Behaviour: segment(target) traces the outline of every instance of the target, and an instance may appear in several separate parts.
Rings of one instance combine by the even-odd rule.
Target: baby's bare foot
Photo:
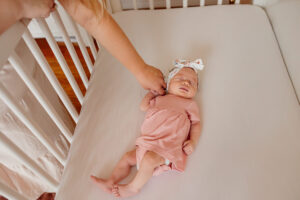
[[[112,193],[117,197],[129,197],[134,195],[138,193],[140,191],[137,189],[132,187],[128,184],[115,184],[117,185],[113,185]]]
[[[112,194],[112,190],[113,186],[114,183],[112,181],[99,178],[96,177],[91,175],[90,177],[93,181],[95,183],[104,191],[110,194]]]

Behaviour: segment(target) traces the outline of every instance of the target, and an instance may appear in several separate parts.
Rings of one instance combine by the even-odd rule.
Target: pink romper
[[[150,106],[146,113],[145,119],[141,128],[141,136],[136,139],[136,152],[137,166],[139,166],[144,154],[148,151],[152,151],[170,161],[170,165],[163,164],[155,169],[153,175],[156,176],[165,171],[172,170],[176,170],[182,172],[184,171],[186,164],[187,157],[182,148],[183,143],[188,139],[190,128],[191,125],[200,121],[198,107],[195,100],[183,98],[172,94],[168,94],[164,96],[157,96],[150,101]]]

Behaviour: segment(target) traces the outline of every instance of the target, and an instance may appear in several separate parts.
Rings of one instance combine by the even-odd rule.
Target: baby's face
[[[184,67],[170,80],[168,92],[172,94],[180,96],[186,98],[192,98],[196,95],[198,84],[197,74],[196,73],[192,68]]]

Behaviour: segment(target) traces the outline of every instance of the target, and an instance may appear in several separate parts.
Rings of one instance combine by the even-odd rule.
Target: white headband
[[[176,59],[174,62],[175,69],[174,69],[169,73],[166,83],[167,81],[167,91],[168,89],[170,80],[183,68],[186,67],[192,68],[196,73],[197,74],[198,74],[198,70],[202,70],[204,67],[202,60],[200,58],[193,61],[189,61],[181,59]]]

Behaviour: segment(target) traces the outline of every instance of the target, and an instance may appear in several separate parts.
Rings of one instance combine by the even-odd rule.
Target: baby
[[[118,163],[109,179],[101,179],[91,175],[91,178],[101,189],[118,197],[127,197],[132,196],[138,193],[144,185],[153,175],[156,176],[165,171],[171,170],[184,171],[186,164],[187,158],[194,150],[198,142],[200,134],[200,122],[198,108],[196,103],[193,99],[197,92],[198,86],[198,81],[197,70],[202,70],[203,66],[201,58],[194,61],[176,60],[174,69],[169,74],[167,82],[167,89],[168,93],[164,96],[156,96],[152,93],[148,92],[141,102],[140,109],[147,112],[141,128],[141,136],[136,139],[136,148],[126,153]],[[138,170],[137,174],[131,182],[127,184],[117,184],[122,180],[129,175],[131,166],[136,165]]]

